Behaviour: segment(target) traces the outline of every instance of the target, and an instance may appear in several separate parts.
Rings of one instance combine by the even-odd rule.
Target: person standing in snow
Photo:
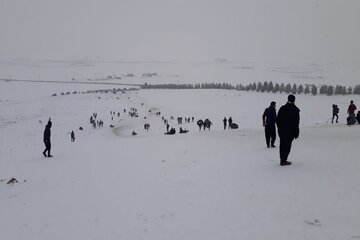
[[[71,133],[71,142],[74,142],[75,140],[75,135],[73,130]]]
[[[232,121],[232,117],[229,117],[228,122],[228,128],[231,128]]]
[[[224,125],[224,129],[225,131],[227,124],[227,120],[225,116],[223,120]]]
[[[274,145],[276,138],[276,125],[275,127],[276,121],[276,103],[273,101],[272,101],[269,107],[265,109],[265,110],[262,116],[263,124],[263,125],[265,129],[265,136],[267,147],[269,148],[270,146],[274,148],[276,146]]]
[[[299,108],[295,104],[295,95],[288,95],[288,102],[279,109],[276,121],[278,129],[278,133],[280,138],[280,165],[283,166],[287,165],[291,165],[291,161],[287,161],[289,154],[291,150],[292,140],[299,138],[299,132],[300,112]]]
[[[356,117],[358,124],[360,124],[360,111],[358,111]]]
[[[337,105],[333,104],[332,107],[333,112],[332,121],[331,123],[333,123],[334,118],[336,117],[336,123],[338,123],[338,117],[339,109]]]
[[[355,111],[357,108],[355,104],[354,105],[353,100],[351,100],[347,112],[349,115],[347,119],[348,126],[349,125],[351,125],[356,123]]]
[[[52,157],[52,155],[50,154],[51,146],[50,136],[51,138],[51,132],[50,128],[52,127],[52,123],[50,117],[48,123],[46,126],[44,131],[43,140],[46,148],[45,149],[43,152],[43,155],[46,157]],[[46,154],[47,151],[47,156]]]

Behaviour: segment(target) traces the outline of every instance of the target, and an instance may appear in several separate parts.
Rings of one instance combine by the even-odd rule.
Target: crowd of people
[[[268,148],[276,148],[275,143],[277,135],[276,130],[280,139],[279,149],[280,157],[280,165],[284,166],[293,164],[288,159],[291,149],[293,140],[299,137],[300,110],[295,104],[295,95],[290,94],[285,105],[281,106],[278,112],[276,112],[276,102],[272,101],[269,107],[266,108],[262,116],[262,123],[265,130],[265,143]],[[52,157],[51,153],[51,131],[52,123],[50,117],[45,127],[43,138],[45,149],[42,154],[46,157]],[[360,111],[355,115],[357,108],[352,99],[347,110],[348,115],[347,120],[347,125],[352,125],[356,123],[360,124]],[[225,116],[222,121],[224,130],[229,129],[237,129],[238,125],[234,123],[231,116],[227,119]],[[209,130],[213,124],[207,117],[204,121],[200,119],[195,123],[199,126],[199,131],[207,129]],[[103,127],[104,123],[103,121],[97,118],[97,113],[93,113],[90,117],[90,124],[95,128]],[[166,127],[166,131],[165,134],[172,135],[176,133],[175,127],[170,127],[170,121],[162,116],[162,120]],[[338,123],[339,115],[338,117],[339,108],[336,104],[332,104],[332,114],[331,123]],[[138,112],[136,108],[131,108],[128,112],[130,117],[139,117]],[[111,120],[114,120],[114,116],[120,118],[120,112],[110,111]],[[195,117],[185,117],[185,123],[194,122]],[[75,142],[75,134],[73,130],[70,132],[71,138],[71,142]],[[178,126],[183,124],[183,117],[177,117]],[[149,131],[150,127],[150,123],[144,123],[144,130]],[[179,133],[187,133],[189,130],[180,127]],[[134,130],[132,133],[133,136],[138,135]],[[169,120],[173,120],[175,119],[172,115]],[[160,111],[155,116],[161,116]],[[126,113],[126,109],[123,109],[124,113]]]

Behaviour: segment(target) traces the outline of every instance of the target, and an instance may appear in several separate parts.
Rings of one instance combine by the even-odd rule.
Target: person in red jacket
[[[353,100],[351,100],[347,112],[349,115],[347,119],[347,124],[350,125],[355,124],[356,122],[355,111],[357,108],[355,104],[354,105]]]
[[[353,103],[353,99],[352,101],[351,99],[350,104],[348,108],[348,114],[354,114],[354,113],[357,108],[355,104]]]

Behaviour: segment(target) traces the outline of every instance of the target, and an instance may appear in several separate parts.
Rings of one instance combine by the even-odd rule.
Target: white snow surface
[[[300,138],[294,141],[289,159],[294,165],[283,167],[279,166],[278,138],[275,149],[266,148],[261,116],[264,110],[272,100],[277,101],[277,109],[286,102],[287,95],[221,90],[141,90],[115,94],[111,93],[74,94],[50,97],[54,93],[100,89],[104,86],[11,82],[0,82],[0,186],[0,239],[12,240],[131,239],[175,240],[264,239],[288,240],[307,239],[349,239],[360,238],[360,166],[357,147],[360,143],[360,126],[345,126],[347,104],[352,99],[360,106],[360,98],[356,96],[319,96],[297,95],[296,103],[301,111]],[[49,116],[52,121],[52,158],[43,158],[44,145],[42,141],[44,128]],[[190,131],[186,134],[178,134],[180,126],[175,122],[178,116],[196,118],[194,123],[187,123],[180,125]],[[223,130],[222,117],[230,117],[240,126],[237,130]],[[329,123],[332,103],[339,104],[340,111],[338,124]],[[176,135],[165,135],[165,126],[161,120],[162,115],[165,119],[176,118],[169,123],[178,130]],[[203,118],[208,118],[214,123],[210,131],[199,130],[195,122]],[[92,112],[105,122],[103,128],[93,129],[88,122]],[[123,113],[123,109],[128,110],[133,107],[137,108],[140,117],[134,119]],[[121,116],[111,120],[110,111],[120,112]],[[70,142],[70,131],[75,130],[76,142]],[[6,184],[13,176],[20,182],[13,184]],[[143,129],[144,122],[151,125],[148,132]],[[131,136],[131,131],[136,131],[139,135]],[[154,115],[159,110],[161,116]]]

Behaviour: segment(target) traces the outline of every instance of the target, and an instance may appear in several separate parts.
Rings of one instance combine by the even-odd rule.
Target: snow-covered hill
[[[99,86],[33,83],[0,82],[0,224],[1,238],[10,240],[73,239],[244,239],[351,239],[360,237],[359,225],[360,169],[357,151],[360,141],[360,126],[345,126],[346,108],[350,100],[349,96],[297,96],[296,103],[301,111],[300,139],[294,141],[289,159],[294,164],[286,167],[279,166],[278,148],[270,149],[266,148],[261,118],[262,113],[272,100],[276,101],[278,108],[286,102],[287,95],[277,94],[265,94],[218,90],[144,90],[102,94],[73,94],[51,97],[52,93],[98,89]],[[180,125],[190,131],[186,134],[164,135],[166,128],[161,118],[169,119],[171,127],[180,128],[175,119],[179,117],[195,117],[196,121]],[[52,158],[44,158],[42,138],[44,126],[50,116],[52,120]],[[340,108],[340,124],[327,123],[331,115],[331,106],[335,102]],[[231,116],[239,126],[238,130],[223,130],[222,118]],[[199,130],[195,122],[209,117],[214,125],[210,131]],[[93,112],[104,121],[104,127],[93,129],[88,120]],[[129,117],[128,112],[132,107],[137,109],[139,117]],[[70,143],[70,131],[75,130],[76,142]],[[13,176],[20,182],[10,185],[5,183]],[[120,112],[120,117],[115,116],[111,119],[110,111]],[[150,123],[150,131],[144,131],[144,123]],[[360,104],[360,97],[354,97],[355,104]],[[133,131],[138,132],[136,136],[130,135]]]

